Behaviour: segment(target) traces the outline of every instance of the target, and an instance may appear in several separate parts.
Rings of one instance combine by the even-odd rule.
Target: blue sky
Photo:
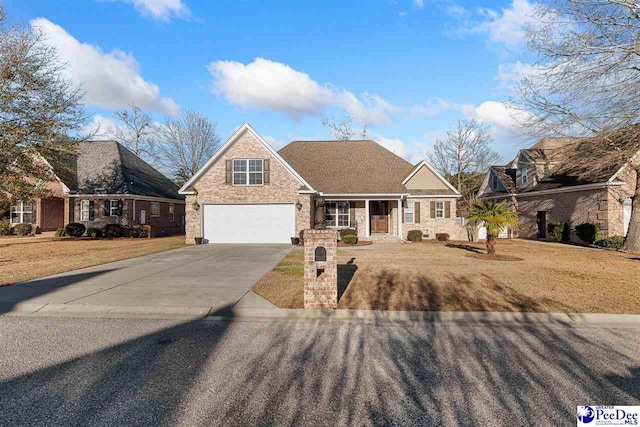
[[[340,116],[344,110],[351,112],[361,126],[366,124],[369,136],[413,162],[425,157],[426,149],[460,118],[474,118],[492,126],[496,149],[508,160],[523,145],[512,134],[514,121],[504,104],[508,99],[512,82],[529,67],[522,40],[523,30],[532,7],[528,0],[438,0],[394,0],[302,2],[298,1],[112,0],[3,0],[12,20],[40,27],[49,43],[57,47],[72,79],[83,84],[86,93],[85,104],[105,128],[113,112],[133,102],[151,112],[158,121],[187,109],[198,110],[216,122],[223,140],[246,121],[277,147],[295,139],[331,139],[331,133],[321,125],[323,116]]]

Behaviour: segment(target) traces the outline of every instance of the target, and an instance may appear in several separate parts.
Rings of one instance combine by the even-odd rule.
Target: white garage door
[[[204,205],[203,210],[204,231],[203,238],[210,243],[290,243],[290,238],[295,236],[295,208],[293,204],[247,204],[239,205]]]

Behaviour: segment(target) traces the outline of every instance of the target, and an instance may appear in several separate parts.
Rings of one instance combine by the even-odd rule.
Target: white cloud
[[[410,146],[402,140],[398,138],[388,138],[382,135],[375,133],[370,133],[368,137],[399,156],[413,164],[425,159],[427,147],[423,144],[414,144]]]
[[[88,135],[92,139],[97,140],[106,139],[110,138],[109,134],[110,130],[117,128],[122,126],[116,119],[105,117],[99,114],[93,114],[91,122],[84,126],[81,132],[85,135]]]
[[[135,9],[143,16],[148,16],[155,20],[162,21],[169,21],[174,18],[188,18],[192,15],[190,9],[184,1],[180,0],[120,0],[134,5]]]
[[[179,107],[172,98],[161,98],[159,87],[155,84],[145,81],[140,74],[139,64],[132,55],[116,49],[108,53],[103,53],[99,47],[81,42],[76,39],[63,28],[44,18],[37,18],[30,22],[33,27],[38,27],[44,36],[45,42],[56,48],[63,62],[67,64],[65,72],[73,82],[82,84],[85,94],[83,101],[87,104],[107,109],[116,109],[123,108],[132,103],[142,108],[165,114],[174,115],[179,112]]]
[[[518,110],[506,103],[495,101],[486,101],[477,106],[467,104],[462,106],[463,113],[468,117],[490,125],[494,128],[498,128],[498,131],[513,131],[517,129],[519,125],[527,118],[528,113]]]
[[[455,105],[442,98],[435,98],[434,100],[430,100],[420,105],[413,105],[410,109],[410,113],[414,115],[421,115],[429,117],[437,115],[444,111],[448,109],[455,108]]]
[[[458,5],[453,6],[448,9],[450,15],[454,16],[458,21],[458,32],[463,35],[470,34],[485,34],[492,43],[502,46],[508,50],[514,50],[520,46],[524,40],[526,26],[533,22],[533,16],[535,9],[535,5],[528,0],[512,0],[510,7],[502,9],[499,11],[487,8],[483,8],[477,9],[475,13],[469,11]]]
[[[262,136],[270,146],[276,150],[278,150],[285,146],[287,143],[283,140],[267,135],[262,135]]]
[[[414,0],[414,5],[419,8],[423,8],[424,6],[424,0]]]
[[[329,84],[321,84],[312,79],[308,74],[296,70],[285,64],[257,57],[253,62],[246,64],[234,61],[214,61],[207,68],[213,78],[213,92],[217,95],[225,97],[228,102],[242,107],[263,110],[278,111],[294,119],[321,114],[326,107],[340,107],[351,113],[359,124],[390,124],[390,115],[397,111],[396,107],[387,102],[378,95],[365,93],[361,98],[346,90],[339,91]]]
[[[524,76],[529,75],[537,68],[534,65],[518,61],[514,63],[502,64],[498,65],[498,74],[496,78],[502,87],[507,87],[519,82]]]

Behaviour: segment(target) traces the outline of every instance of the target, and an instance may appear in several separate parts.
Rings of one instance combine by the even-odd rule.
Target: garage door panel
[[[295,208],[293,204],[249,204],[235,205],[205,205],[203,209],[204,239],[211,243],[290,243],[290,238],[295,235]]]

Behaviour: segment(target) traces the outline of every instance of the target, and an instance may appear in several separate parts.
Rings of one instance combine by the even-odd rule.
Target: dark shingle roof
[[[315,190],[330,194],[385,193],[409,193],[402,181],[415,169],[413,165],[375,142],[370,140],[351,140],[349,141],[295,141],[282,148],[279,153]]]
[[[508,166],[491,166],[494,172],[509,192],[513,193],[516,189],[516,185],[513,176],[507,173]]]
[[[166,177],[125,147],[115,141],[94,141],[79,143],[76,156],[72,161],[75,170],[74,179],[62,180],[73,192],[81,194],[127,194],[174,199],[184,199],[184,196],[178,195],[178,186]]]

